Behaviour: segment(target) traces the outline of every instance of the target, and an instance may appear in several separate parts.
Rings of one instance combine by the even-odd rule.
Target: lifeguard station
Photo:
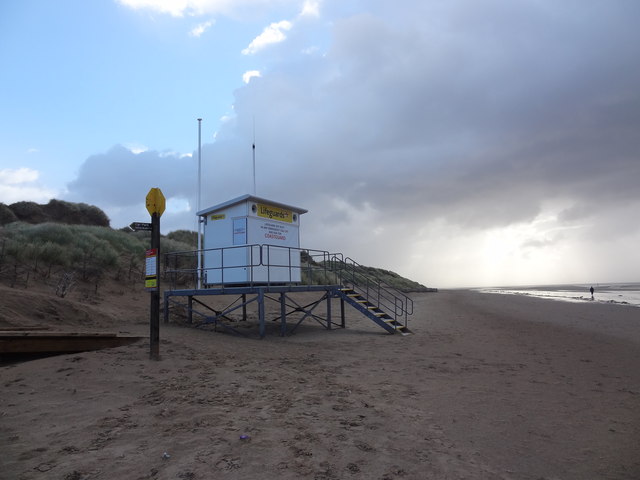
[[[308,210],[267,200],[249,195],[245,195],[209,208],[197,213],[204,225],[203,278],[204,286],[227,285],[265,284],[301,282],[300,238],[299,234],[300,216]]]
[[[186,313],[187,322],[220,327],[240,334],[236,321],[230,317],[231,312],[242,309],[241,321],[247,321],[247,305],[257,302],[259,334],[262,339],[266,333],[265,300],[280,302],[279,316],[270,320],[280,322],[279,331],[282,336],[290,334],[306,319],[313,319],[328,329],[338,326],[345,328],[345,302],[351,305],[390,333],[410,334],[407,324],[408,318],[413,312],[413,302],[408,296],[375,277],[366,273],[366,269],[339,253],[300,248],[300,230],[301,216],[308,210],[251,195],[244,195],[197,212],[203,227],[203,249],[191,252],[173,252],[166,255],[165,274],[171,285],[164,293],[164,322],[169,321],[171,311],[177,307]],[[235,296],[235,300],[222,310],[215,310],[198,298],[211,295]],[[298,292],[319,292],[320,298],[306,305],[299,304],[294,297]],[[334,323],[332,317],[332,299],[340,300],[340,323]],[[320,304],[325,304],[324,314],[320,313]]]

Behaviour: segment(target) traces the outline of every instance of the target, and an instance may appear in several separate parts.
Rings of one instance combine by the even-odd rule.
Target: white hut
[[[307,210],[250,195],[244,195],[239,197],[197,212],[203,223],[203,250],[202,265],[204,286],[236,284],[234,285],[301,282],[300,261],[300,238],[299,234],[300,218]]]

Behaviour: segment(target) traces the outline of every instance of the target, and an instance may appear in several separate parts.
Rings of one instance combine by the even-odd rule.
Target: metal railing
[[[402,318],[406,327],[408,316],[413,314],[413,300],[381,279],[366,267],[359,264],[349,257],[344,258],[342,254],[319,250],[267,245],[254,244],[192,251],[174,252],[165,254],[164,278],[168,281],[172,291],[179,288],[192,289],[197,288],[200,278],[202,287],[223,289],[239,286],[247,287],[294,284],[299,285],[342,285],[354,289],[371,303],[397,320]],[[198,255],[202,255],[202,267],[198,270]]]
[[[269,245],[247,245],[191,251],[172,252],[164,255],[164,277],[169,283],[169,289],[195,289],[200,278],[203,288],[217,287],[222,288],[241,285],[246,286],[295,284],[300,285],[337,285],[340,281],[339,277],[331,271],[329,259],[340,254],[332,254],[326,251]],[[198,270],[198,255],[203,255],[202,267]]]

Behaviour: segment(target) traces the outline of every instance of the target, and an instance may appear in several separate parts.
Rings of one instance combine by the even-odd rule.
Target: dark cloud
[[[404,24],[392,25],[374,14],[358,15],[336,22],[332,47],[326,56],[302,59],[316,76],[289,75],[285,68],[257,80],[239,93],[235,111],[248,119],[256,111],[268,121],[260,136],[268,138],[262,161],[291,168],[284,175],[302,186],[307,196],[315,191],[301,180],[312,171],[320,194],[329,189],[355,206],[367,201],[380,210],[402,210],[412,214],[417,209],[430,215],[446,215],[452,221],[497,225],[529,220],[539,212],[542,202],[557,197],[591,205],[593,209],[605,208],[625,197],[637,201],[636,185],[640,175],[638,130],[640,66],[637,61],[640,37],[631,16],[639,8],[631,2],[605,5],[599,2],[571,2],[559,5],[541,2],[462,2],[466,8],[452,7],[436,13],[450,15],[439,22],[415,20],[434,17],[426,6],[424,18],[407,11]]]
[[[154,151],[145,151],[137,154],[122,146],[115,146],[108,152],[91,156],[82,165],[76,179],[69,184],[67,197],[71,200],[89,199],[106,207],[126,207],[140,201],[142,191],[143,198],[150,188],[160,185],[166,185],[165,196],[179,196],[190,198],[195,185],[194,174],[196,167],[193,159],[189,157],[181,157],[177,154]]]

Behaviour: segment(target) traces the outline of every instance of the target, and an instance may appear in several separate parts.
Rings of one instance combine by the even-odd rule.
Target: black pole
[[[150,358],[154,360],[159,360],[159,329],[160,307],[160,218],[159,213],[152,213],[151,249],[156,249],[156,271],[157,279],[156,288],[150,291]]]

